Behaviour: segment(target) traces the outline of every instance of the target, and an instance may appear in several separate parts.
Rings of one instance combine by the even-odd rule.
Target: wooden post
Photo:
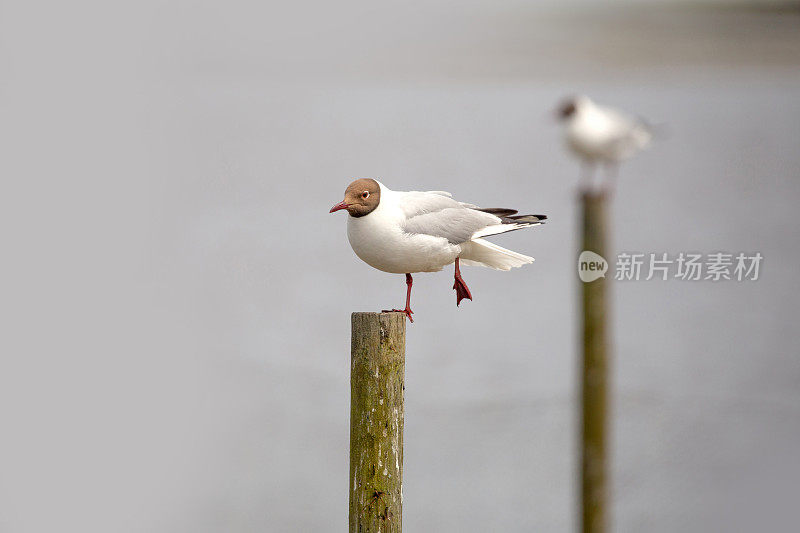
[[[351,345],[351,415],[350,428],[349,531],[353,533],[402,532],[402,477],[403,455],[405,339],[406,316],[401,313],[353,313]]]
[[[581,449],[581,524],[583,533],[601,533],[605,531],[608,519],[606,513],[608,506],[607,473],[606,454],[607,450],[608,374],[608,346],[607,327],[608,309],[606,300],[608,280],[602,277],[594,281],[582,283],[583,332]],[[608,193],[587,191],[581,194],[582,212],[582,251],[592,251],[609,261],[608,249],[606,204],[608,199]],[[613,269],[605,275],[613,277]]]

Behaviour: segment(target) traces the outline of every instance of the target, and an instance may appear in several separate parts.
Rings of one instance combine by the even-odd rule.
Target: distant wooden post
[[[608,309],[606,297],[609,281],[605,278],[601,278],[582,284],[583,332],[581,450],[581,480],[582,532],[587,533],[601,533],[605,531],[608,519],[606,512],[608,508],[607,469],[606,455],[607,451],[608,377],[608,342],[607,329]],[[582,213],[582,251],[593,251],[609,261],[606,203],[609,197],[605,192],[586,192],[581,193]],[[609,271],[606,276],[613,276],[613,262],[609,262]]]
[[[351,393],[349,507],[349,531],[353,533],[402,532],[402,477],[403,455],[405,338],[406,316],[400,312],[387,313],[353,313],[351,345]]]

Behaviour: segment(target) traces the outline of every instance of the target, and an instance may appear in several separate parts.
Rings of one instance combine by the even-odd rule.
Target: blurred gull
[[[407,289],[405,310],[391,309],[391,311],[402,312],[413,322],[410,301],[412,273],[440,271],[446,265],[455,262],[455,286],[458,306],[463,298],[472,299],[471,293],[461,276],[459,266],[460,259],[466,265],[477,265],[504,270],[534,262],[533,258],[500,247],[483,239],[488,236],[542,224],[547,217],[543,215],[516,215],[517,210],[502,208],[483,208],[454,200],[450,194],[442,191],[408,192],[393,191],[374,179],[362,178],[351,183],[346,189],[343,201],[333,206],[330,211],[348,210],[348,239],[357,256],[372,267],[389,273],[405,273]]]
[[[652,128],[641,119],[633,117],[615,109],[598,105],[584,95],[563,102],[558,111],[558,116],[565,124],[565,137],[568,148],[583,162],[585,186],[591,186],[592,175],[597,164],[606,165],[610,179],[614,177],[618,163],[631,157],[649,145],[652,137]]]

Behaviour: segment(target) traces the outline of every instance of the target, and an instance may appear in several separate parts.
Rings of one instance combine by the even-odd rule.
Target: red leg
[[[405,273],[406,278],[407,290],[406,304],[405,309],[402,310],[398,309],[384,310],[381,312],[401,312],[405,314],[409,320],[413,323],[413,319],[412,316],[413,312],[410,308],[410,301],[411,291],[413,283],[413,279],[410,273]]]
[[[459,258],[455,258],[455,275],[454,273],[455,282],[453,287],[456,291],[457,295],[457,306],[459,306],[462,299],[466,298],[472,300],[472,296],[469,289],[462,278],[460,273],[459,262]]]

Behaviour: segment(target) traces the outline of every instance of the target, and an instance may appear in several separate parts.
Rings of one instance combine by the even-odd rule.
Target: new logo
[[[601,256],[591,251],[582,251],[578,258],[578,275],[581,280],[586,283],[591,282],[601,277],[604,278],[608,268],[608,262]]]

